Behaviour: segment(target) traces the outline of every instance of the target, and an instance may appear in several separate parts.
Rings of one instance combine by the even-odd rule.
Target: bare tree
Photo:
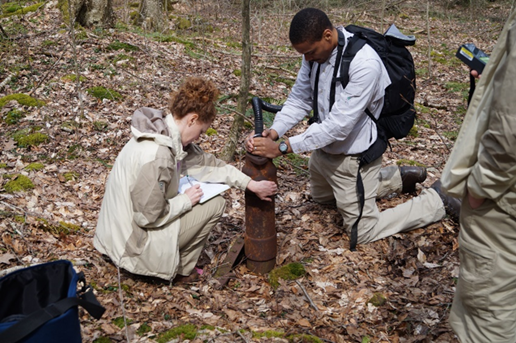
[[[251,70],[251,55],[250,32],[250,0],[242,0],[242,67],[241,78],[237,112],[245,114],[248,101],[248,95],[250,86]],[[224,148],[219,157],[226,162],[232,161],[236,148],[240,131],[243,125],[244,120],[243,116],[237,115],[234,118],[230,132]]]
[[[61,7],[66,22],[68,22],[67,17],[71,15],[71,19],[85,27],[112,27],[114,23],[115,16],[114,16],[112,0],[71,0],[60,2],[61,6],[69,4],[69,11],[63,7]]]
[[[164,0],[142,0],[140,4],[139,14],[136,21],[139,25],[143,26],[146,30],[160,31],[163,29],[165,21],[164,10]]]

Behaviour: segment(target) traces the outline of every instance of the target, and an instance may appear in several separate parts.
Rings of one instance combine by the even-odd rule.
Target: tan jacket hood
[[[161,110],[145,107],[143,107],[136,110],[133,115],[132,120],[131,132],[137,140],[144,139],[153,139],[157,144],[166,146],[172,149],[174,153],[179,159],[183,159],[187,155],[183,150],[181,140],[181,136],[178,128],[175,123],[172,115],[168,114]]]

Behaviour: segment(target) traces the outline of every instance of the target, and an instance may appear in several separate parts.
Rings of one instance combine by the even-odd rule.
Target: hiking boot
[[[399,168],[402,181],[402,193],[411,193],[415,191],[416,187],[416,183],[421,183],[425,181],[427,176],[426,168],[421,167],[409,166],[403,166]]]
[[[431,188],[435,190],[441,198],[445,208],[446,212],[455,222],[459,223],[461,203],[461,200],[453,197],[443,192],[441,182],[442,181],[438,180],[432,184]]]

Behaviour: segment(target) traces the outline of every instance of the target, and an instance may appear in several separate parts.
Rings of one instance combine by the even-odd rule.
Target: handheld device
[[[476,47],[473,43],[468,43],[460,46],[456,54],[456,58],[457,57],[469,66],[472,70],[476,70],[480,75],[483,70],[489,59],[489,55],[488,55],[481,50]]]

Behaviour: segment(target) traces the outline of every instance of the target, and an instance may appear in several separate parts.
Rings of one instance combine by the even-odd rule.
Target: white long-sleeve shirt
[[[329,59],[320,66],[318,98],[319,122],[311,125],[304,133],[288,138],[293,151],[297,153],[319,149],[331,154],[357,154],[366,150],[377,138],[376,124],[364,112],[367,107],[377,119],[382,109],[385,90],[391,82],[387,72],[379,56],[367,43],[356,55],[350,64],[349,73],[349,82],[344,90],[339,81],[336,83],[335,102],[330,113],[329,104],[331,83],[338,48],[334,49]],[[277,113],[272,127],[280,137],[302,120],[312,109],[313,90],[315,86],[316,72],[318,64],[314,63],[310,74],[310,63],[303,57],[302,64],[291,92],[281,111]],[[347,46],[347,39],[353,35],[342,28],[338,27],[344,33]]]

